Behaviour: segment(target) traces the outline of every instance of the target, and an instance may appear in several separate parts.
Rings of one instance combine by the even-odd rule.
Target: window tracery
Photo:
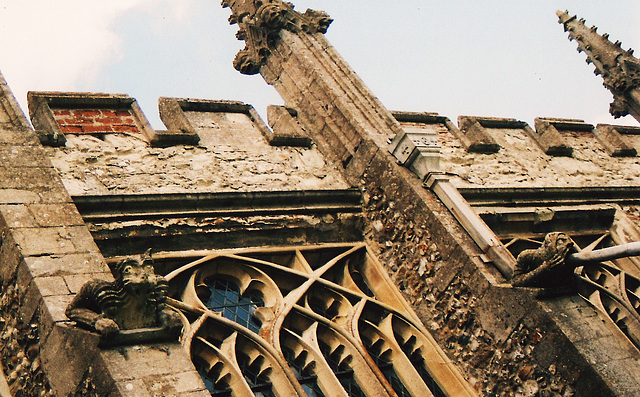
[[[170,287],[169,303],[181,311],[185,329],[182,340],[212,395],[307,396],[363,396],[376,395],[419,396],[442,395],[445,388],[450,395],[474,395],[473,391],[438,347],[364,243],[313,246],[177,253],[155,255],[156,262],[165,260],[174,270],[166,274]]]

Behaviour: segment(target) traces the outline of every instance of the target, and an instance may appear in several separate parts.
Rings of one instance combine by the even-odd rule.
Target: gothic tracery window
[[[215,396],[363,396],[440,396],[445,389],[449,395],[474,395],[473,391],[438,347],[364,243],[281,248],[191,252],[166,254],[167,267],[175,269],[166,275],[170,285],[169,304],[181,311],[185,327],[182,340],[211,394]],[[161,254],[153,258],[158,262],[164,261]]]

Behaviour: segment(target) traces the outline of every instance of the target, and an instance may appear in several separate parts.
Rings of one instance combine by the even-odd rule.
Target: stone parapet
[[[142,137],[154,146],[165,147],[177,144],[187,144],[196,145],[199,140],[197,134],[179,129],[162,131],[156,130],[152,127],[135,99],[123,94],[82,93],[40,92],[29,92],[28,99],[31,119],[42,143],[49,146],[64,146],[66,141],[65,134],[90,134],[98,136],[103,136],[109,134],[134,134]]]

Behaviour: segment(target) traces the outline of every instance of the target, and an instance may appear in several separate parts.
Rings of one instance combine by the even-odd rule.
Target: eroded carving
[[[282,29],[297,33],[301,31],[311,34],[326,32],[332,20],[325,12],[321,11],[308,10],[303,14],[294,11],[294,7],[291,3],[278,0],[270,0],[266,1],[240,1],[230,2],[226,1],[222,2],[223,7],[230,7],[233,13],[229,19],[230,23],[240,25],[236,37],[240,40],[245,41],[245,48],[238,53],[233,62],[234,68],[244,74],[250,75],[259,73],[261,67],[265,62],[279,36]]]
[[[517,263],[512,282],[513,286],[540,287],[556,287],[565,286],[571,282],[573,278],[572,274],[575,267],[566,263],[566,258],[574,249],[574,245],[569,236],[561,232],[554,232],[546,235],[544,241],[543,245],[536,249],[530,249],[522,251],[517,258]]]
[[[114,274],[116,280],[112,282],[96,279],[91,280],[84,284],[66,310],[67,317],[75,322],[80,326],[97,331],[105,337],[110,337],[122,331],[149,328],[160,328],[174,330],[182,325],[179,316],[176,312],[165,307],[168,285],[164,277],[156,275],[154,271],[152,258],[149,250],[141,256],[126,258],[115,265]]]

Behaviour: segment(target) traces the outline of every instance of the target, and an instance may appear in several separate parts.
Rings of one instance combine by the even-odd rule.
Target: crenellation
[[[610,156],[615,157],[636,157],[637,153],[637,150],[626,136],[628,129],[626,130],[622,127],[604,124],[597,124],[597,125],[593,132],[596,137]]]
[[[296,119],[297,115],[294,109],[288,108],[281,106],[270,105],[267,109],[267,117],[269,125],[273,133],[266,136],[271,146],[288,146],[311,147],[312,141],[306,132]]]
[[[460,141],[470,153],[482,153],[486,154],[495,153],[500,150],[500,146],[495,141],[487,132],[485,128],[475,117],[465,116],[458,116],[458,124],[460,133],[466,138]]]

